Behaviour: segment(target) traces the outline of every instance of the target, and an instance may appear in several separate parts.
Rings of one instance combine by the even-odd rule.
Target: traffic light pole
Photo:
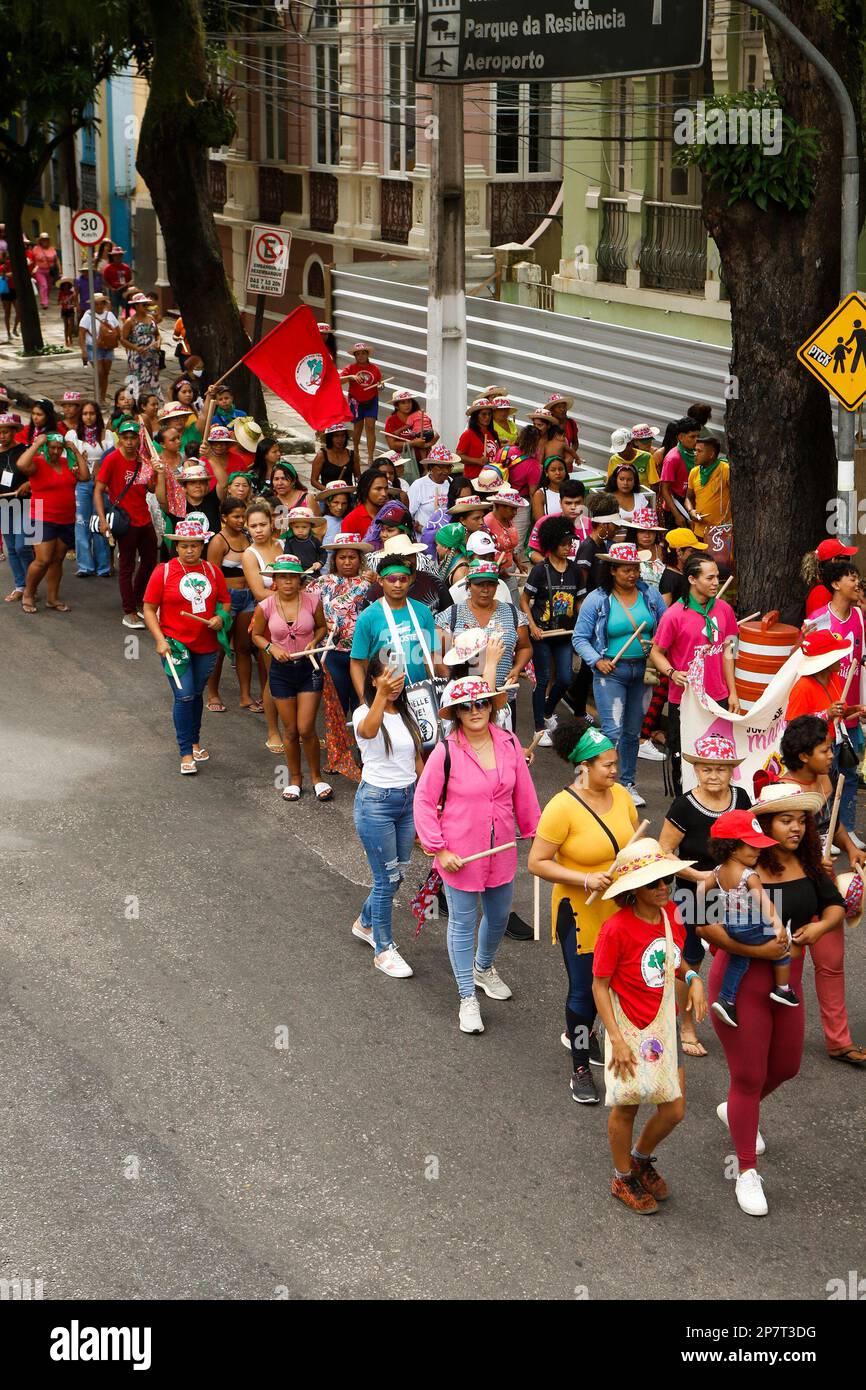
[[[841,76],[827,59],[771,0],[743,0],[750,8],[760,11],[809,59],[830,88],[839,109],[843,136],[843,154],[841,168],[841,193],[842,197],[840,290],[842,299],[858,289],[859,213],[860,181],[856,116],[850,95]],[[837,453],[837,491],[840,498],[846,497],[846,530],[856,532],[857,520],[850,515],[854,485],[854,414],[840,406],[839,413]]]

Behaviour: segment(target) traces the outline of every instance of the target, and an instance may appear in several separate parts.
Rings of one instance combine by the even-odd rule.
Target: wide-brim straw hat
[[[529,421],[542,420],[557,427],[561,423],[550,411],[543,407],[539,407],[529,413],[528,417]]]
[[[608,552],[599,552],[597,559],[606,561],[613,565],[620,564],[640,564],[642,553],[631,543],[614,544]],[[599,518],[594,518],[597,525]]]
[[[554,393],[548,397],[545,405],[549,407],[558,404],[564,404],[567,410],[572,409],[574,402],[574,398],[561,393]]]
[[[412,542],[403,532],[385,540],[382,550],[384,554],[388,559],[427,553],[427,547],[422,543]]]
[[[350,550],[369,554],[373,549],[372,545],[366,542],[356,533],[338,533],[333,541],[326,543],[323,548],[327,550],[336,552]]]
[[[454,465],[461,464],[460,455],[452,451],[443,445],[438,444],[431,448],[425,460],[425,464],[428,469],[432,467],[444,465]]]
[[[326,500],[338,495],[352,495],[354,491],[354,487],[351,483],[336,481],[325,485],[325,487],[315,493],[316,500]]]
[[[490,688],[486,681],[479,677],[464,677],[450,681],[440,697],[440,713],[444,712],[449,708],[470,700],[492,700],[501,692]]]
[[[692,765],[697,764],[732,768],[740,765],[745,759],[736,755],[736,747],[732,739],[719,735],[707,735],[697,739],[692,753],[682,752],[681,757]]]
[[[825,803],[824,798],[819,792],[808,791],[791,782],[775,781],[764,785],[753,803],[751,809],[757,817],[785,812],[807,812],[816,813],[822,809]]]
[[[258,444],[264,436],[263,430],[252,417],[240,417],[233,422],[233,430],[237,443],[249,452],[255,453]]]
[[[465,413],[468,417],[480,410],[487,409],[493,410],[492,400],[488,397],[480,397],[471,403],[466,409]]]
[[[489,498],[479,496],[474,498],[470,497],[465,497],[460,499],[447,509],[451,516],[462,515],[472,511],[488,511],[491,503]]]
[[[647,836],[635,841],[619,851],[609,871],[613,878],[611,885],[601,896],[606,900],[655,882],[662,878],[672,876],[696,864],[695,860],[683,860],[662,849],[658,841]]]
[[[855,928],[859,926],[862,919],[864,908],[864,887],[863,878],[858,871],[841,873],[836,880],[836,886],[839,892],[845,900],[845,923],[850,928]]]
[[[471,662],[485,650],[488,640],[487,631],[483,628],[469,628],[455,635],[454,642],[451,648],[442,657],[443,662],[450,666]]]

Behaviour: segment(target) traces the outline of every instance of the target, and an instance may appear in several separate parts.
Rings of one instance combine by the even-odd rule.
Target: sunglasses
[[[675,875],[672,874],[655,880],[653,886],[662,886],[669,887],[675,880]]]
[[[489,702],[485,699],[480,699],[460,703],[453,707],[458,711],[469,712],[474,712],[479,711],[487,707]]]

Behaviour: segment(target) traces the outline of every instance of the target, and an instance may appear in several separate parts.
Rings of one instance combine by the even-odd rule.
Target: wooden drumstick
[[[650,823],[648,819],[640,822],[623,848],[627,847],[635,841],[643,836]],[[598,890],[594,890],[586,899],[586,905],[591,905],[598,895]]]

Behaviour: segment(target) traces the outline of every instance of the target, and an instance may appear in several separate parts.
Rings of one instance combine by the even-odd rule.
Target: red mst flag
[[[288,403],[315,429],[323,429],[349,419],[349,410],[343,395],[341,381],[336,367],[321,337],[313,311],[305,304],[291,313],[244,356],[243,362],[266,386]]]

